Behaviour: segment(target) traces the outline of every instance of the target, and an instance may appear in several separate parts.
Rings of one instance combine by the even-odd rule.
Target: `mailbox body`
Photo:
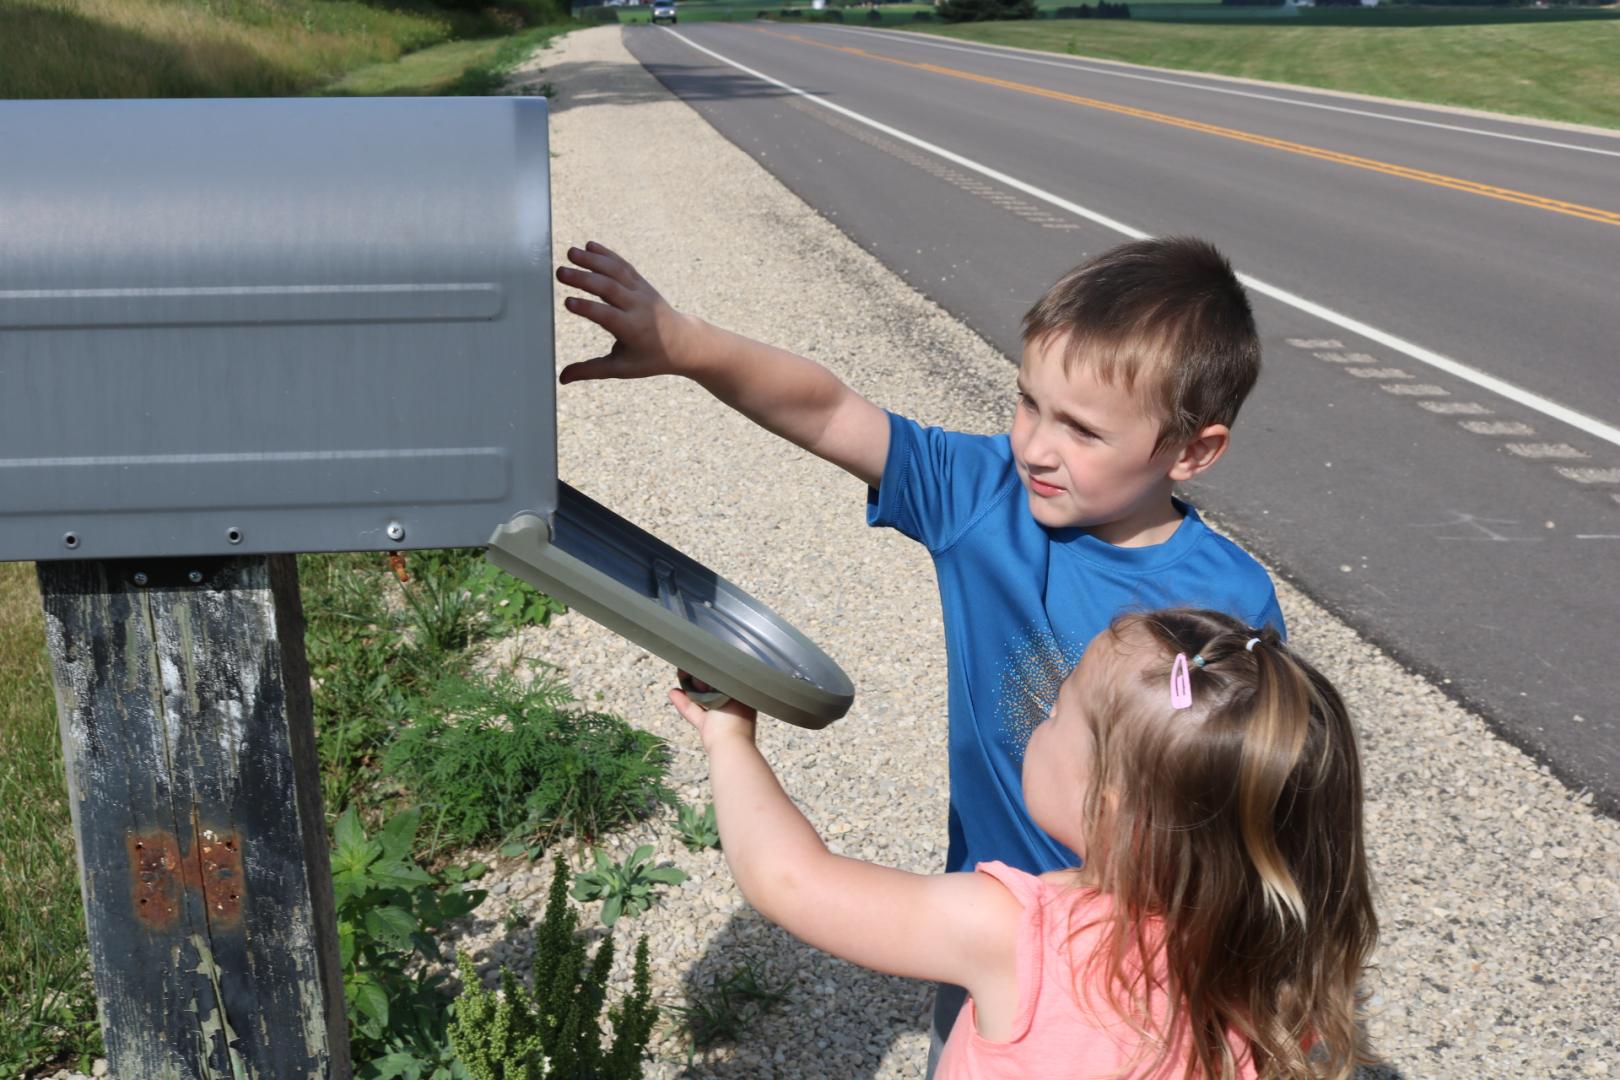
[[[543,98],[0,102],[0,561],[482,546],[494,527],[521,512],[549,516],[557,501],[547,115]]]

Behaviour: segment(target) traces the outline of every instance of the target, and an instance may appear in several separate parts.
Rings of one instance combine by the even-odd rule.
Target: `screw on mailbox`
[[[204,579],[204,575],[199,570],[193,570],[188,572],[187,576],[188,580],[191,584],[201,584]]]
[[[405,531],[402,525],[397,522],[391,522],[388,526],[386,532],[387,536],[392,540],[397,542],[403,540],[405,536]]]
[[[143,587],[147,585],[149,580],[148,575],[144,572],[135,572],[132,578],[133,582],[136,586]]]

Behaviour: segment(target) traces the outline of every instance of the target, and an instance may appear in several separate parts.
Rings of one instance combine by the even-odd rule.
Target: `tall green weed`
[[[614,954],[612,935],[603,938],[594,955],[587,958],[587,942],[579,933],[578,912],[567,902],[567,868],[562,858],[556,858],[544,916],[534,935],[533,992],[527,991],[508,969],[502,968],[500,996],[484,989],[469,959],[460,957],[463,988],[451,1029],[452,1042],[475,1080],[635,1080],[643,1074],[642,1060],[660,1011],[651,1003],[650,970],[646,937],[638,939],[631,992],[607,1011],[607,1027],[613,1031],[613,1042],[604,1048],[602,1016],[607,1003],[607,982]]]

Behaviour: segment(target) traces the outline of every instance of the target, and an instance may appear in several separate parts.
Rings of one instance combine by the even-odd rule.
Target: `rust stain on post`
[[[186,889],[199,891],[205,904],[208,923],[213,929],[231,929],[239,925],[245,884],[242,872],[242,842],[237,831],[202,830],[192,851],[183,851],[176,837],[164,829],[131,831],[125,840],[130,862],[132,904],[136,917],[151,931],[162,931],[173,927],[179,916]]]
[[[205,829],[201,834],[198,865],[201,889],[207,909],[210,927],[233,929],[240,921],[244,883],[241,865],[241,839],[235,831],[220,833]]]
[[[144,832],[130,832],[126,841],[131,867],[132,901],[137,918],[150,930],[161,931],[170,928],[178,917],[182,898],[183,882],[180,871],[181,859],[178,845],[173,835],[163,830],[149,830]]]

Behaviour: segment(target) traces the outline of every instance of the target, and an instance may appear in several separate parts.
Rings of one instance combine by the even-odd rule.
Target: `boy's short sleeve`
[[[867,524],[891,527],[924,544],[934,555],[951,545],[999,494],[1003,494],[1016,477],[1006,437],[979,436],[922,427],[913,421],[889,412],[890,436],[888,455],[878,489],[868,491]]]
[[[1264,608],[1251,624],[1256,628],[1273,627],[1277,632],[1279,636],[1286,640],[1287,632],[1284,618],[1274,587],[1269,593]]]

